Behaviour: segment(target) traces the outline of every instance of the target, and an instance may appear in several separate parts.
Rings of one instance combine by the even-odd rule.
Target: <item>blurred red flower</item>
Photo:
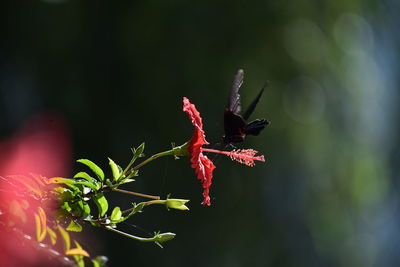
[[[0,247],[0,261],[2,266],[54,266],[54,262],[49,261],[48,254],[44,253],[43,247],[35,240],[35,216],[40,208],[50,217],[53,212],[52,202],[48,194],[51,190],[46,183],[46,179],[42,175],[49,177],[56,176],[67,176],[70,170],[71,154],[70,140],[67,128],[61,119],[54,115],[45,114],[35,116],[30,119],[10,138],[0,141],[0,231],[3,237]],[[41,174],[39,175],[28,175],[32,173]]]
[[[71,161],[71,147],[68,129],[59,116],[50,114],[40,114],[28,119],[16,133],[8,139],[0,141],[0,175],[10,175],[14,174],[23,175],[27,175],[30,173],[37,173],[47,177],[60,176],[66,176],[69,174]]]

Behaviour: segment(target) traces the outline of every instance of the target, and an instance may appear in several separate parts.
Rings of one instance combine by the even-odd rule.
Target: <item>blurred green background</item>
[[[150,208],[130,220],[125,230],[142,236],[157,230],[175,232],[178,236],[161,249],[153,244],[144,244],[104,231],[88,233],[84,244],[92,254],[102,254],[110,257],[109,266],[358,266],[400,266],[400,252],[398,159],[399,155],[398,79],[399,19],[400,4],[395,1],[306,1],[74,1],[49,0],[32,2],[4,1],[0,4],[2,36],[0,44],[0,136],[7,139],[30,115],[42,112],[57,112],[68,123],[74,152],[72,160],[88,157],[106,168],[108,156],[122,165],[129,163],[130,148],[146,141],[146,155],[166,150],[172,142],[180,144],[188,140],[192,133],[191,123],[182,111],[182,97],[187,96],[202,114],[208,141],[214,144],[220,141],[223,130],[223,112],[234,75],[238,68],[245,69],[245,82],[241,89],[242,103],[246,108],[266,80],[270,83],[252,118],[268,118],[272,124],[257,137],[250,137],[237,147],[256,149],[266,156],[267,161],[250,168],[219,157],[211,191],[212,207],[201,207],[201,187],[187,159],[160,159],[142,169],[141,176],[128,189],[145,193],[191,199],[189,212],[166,211],[161,207]],[[132,199],[124,197],[113,202],[128,207]],[[76,163],[70,174],[79,169]]]

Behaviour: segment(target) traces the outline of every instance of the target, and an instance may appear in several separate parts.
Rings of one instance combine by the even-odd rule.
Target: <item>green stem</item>
[[[150,162],[160,157],[165,156],[188,156],[189,154],[188,150],[187,152],[188,143],[186,143],[180,146],[176,147],[175,147],[170,150],[158,153],[151,156],[142,162],[135,166],[130,169],[130,171],[128,171],[128,175],[132,172],[139,169],[140,168]]]
[[[155,154],[151,156],[131,169],[131,171],[134,171],[138,169],[148,163],[160,157],[164,156],[173,155],[173,149],[166,151]]]
[[[126,190],[115,188],[111,190],[114,191],[119,192],[121,193],[133,195],[147,198],[158,200],[160,199],[160,196],[154,196],[140,193],[128,191]]]
[[[162,200],[158,199],[157,200],[153,200],[144,202],[141,203],[144,203],[144,206],[148,206],[154,204],[163,204],[167,201],[166,200]],[[130,209],[123,210],[122,213],[123,214],[129,213],[130,212],[136,208],[128,208]]]
[[[110,227],[104,227],[107,229],[111,231],[115,232],[124,236],[127,237],[140,241],[145,242],[153,242],[155,241],[155,237],[147,238],[140,237],[129,234],[118,230]]]
[[[165,204],[166,200],[163,200],[158,199],[149,201],[145,202],[141,202],[145,204],[143,205],[146,206],[154,204]],[[105,217],[94,220],[91,221],[99,223],[111,218],[111,216],[107,216],[109,217]],[[123,214],[129,213],[135,209],[135,207],[121,211],[122,215]]]

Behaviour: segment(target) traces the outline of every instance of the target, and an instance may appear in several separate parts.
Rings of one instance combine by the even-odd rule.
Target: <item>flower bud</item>
[[[154,236],[155,242],[161,243],[171,240],[175,237],[176,234],[171,232],[167,232],[165,233],[159,233]]]
[[[165,204],[168,208],[182,210],[189,210],[189,209],[185,204],[190,201],[189,200],[181,199],[167,199]]]

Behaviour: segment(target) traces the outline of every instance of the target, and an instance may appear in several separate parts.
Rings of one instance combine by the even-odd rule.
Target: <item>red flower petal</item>
[[[203,189],[203,195],[204,199],[202,203],[204,205],[210,206],[211,204],[209,194],[209,187],[210,189],[212,183],[213,171],[216,167],[210,159],[209,159],[201,153],[199,155],[199,162],[196,166],[196,172],[198,176],[198,178],[202,183]],[[193,166],[193,160],[192,162],[192,168]]]
[[[194,133],[190,141],[189,145],[189,152],[192,153],[190,149],[197,150],[197,149],[200,151],[201,146],[206,144],[210,144],[206,141],[203,128],[202,119],[200,116],[200,114],[197,110],[195,106],[196,105],[191,104],[188,98],[184,97],[183,102],[184,106],[183,107],[183,111],[187,113],[189,116],[195,129]]]
[[[202,184],[203,189],[203,195],[204,199],[202,204],[210,206],[209,188],[211,187],[212,181],[212,174],[214,169],[216,168],[212,161],[205,156],[201,151],[201,147],[204,145],[209,144],[206,140],[203,128],[202,119],[194,104],[193,106],[190,102],[188,98],[184,97],[183,102],[183,111],[187,113],[192,122],[193,126],[195,127],[193,135],[189,143],[188,150],[191,155],[191,167],[194,168],[198,178]]]

